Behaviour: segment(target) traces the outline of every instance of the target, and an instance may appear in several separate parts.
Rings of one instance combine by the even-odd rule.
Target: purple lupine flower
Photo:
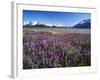
[[[90,64],[90,56],[89,58],[90,54],[91,42],[90,43],[91,38],[90,37],[90,33],[86,34],[74,33],[69,33],[59,34],[61,35],[57,34],[53,34],[52,32],[46,31],[33,31],[27,34],[24,35],[27,35],[23,37],[24,41],[23,39],[23,51],[24,49],[23,53],[24,55],[23,62],[28,61],[28,63],[33,69],[35,68],[39,68],[44,67],[44,66],[48,68],[49,67],[56,67],[65,66],[65,67],[69,66],[73,66],[74,63],[75,66],[79,66],[80,64],[85,65]],[[28,55],[29,60],[26,60],[26,59]],[[60,61],[61,60],[63,61]]]

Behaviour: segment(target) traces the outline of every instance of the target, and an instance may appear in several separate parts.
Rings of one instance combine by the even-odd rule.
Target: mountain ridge
[[[54,24],[44,24],[37,21],[32,22],[31,20],[28,24],[23,25],[24,28],[83,28],[81,29],[87,28],[91,28],[91,20],[89,19],[85,19],[87,20],[83,20],[73,26],[70,27],[62,25]]]

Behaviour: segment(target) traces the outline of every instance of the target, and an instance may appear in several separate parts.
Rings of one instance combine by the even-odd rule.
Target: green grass
[[[91,32],[90,29],[78,29],[66,28],[30,28],[32,29],[28,28],[25,28],[22,30],[26,33],[27,32],[40,31],[47,31],[52,32],[56,34],[60,34],[69,33],[90,33]]]

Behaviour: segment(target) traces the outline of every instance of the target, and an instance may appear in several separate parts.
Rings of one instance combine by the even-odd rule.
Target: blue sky
[[[55,24],[67,26],[69,27],[74,25],[78,23],[83,20],[90,19],[91,19],[91,14],[89,13],[81,13],[77,12],[79,13],[71,12],[57,12],[45,11],[41,11],[27,10],[23,10],[23,23],[29,22],[32,21],[34,22],[37,21],[41,23],[48,24]]]

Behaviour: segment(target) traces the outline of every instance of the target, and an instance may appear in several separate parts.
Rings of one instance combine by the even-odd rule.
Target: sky
[[[91,14],[89,13],[81,13],[77,12],[79,13],[75,12],[57,12],[45,11],[41,11],[27,10],[23,10],[23,24],[24,24],[31,21],[36,22],[36,21],[44,24],[54,24],[61,25],[65,26],[70,27],[82,21],[82,20],[91,19]]]

